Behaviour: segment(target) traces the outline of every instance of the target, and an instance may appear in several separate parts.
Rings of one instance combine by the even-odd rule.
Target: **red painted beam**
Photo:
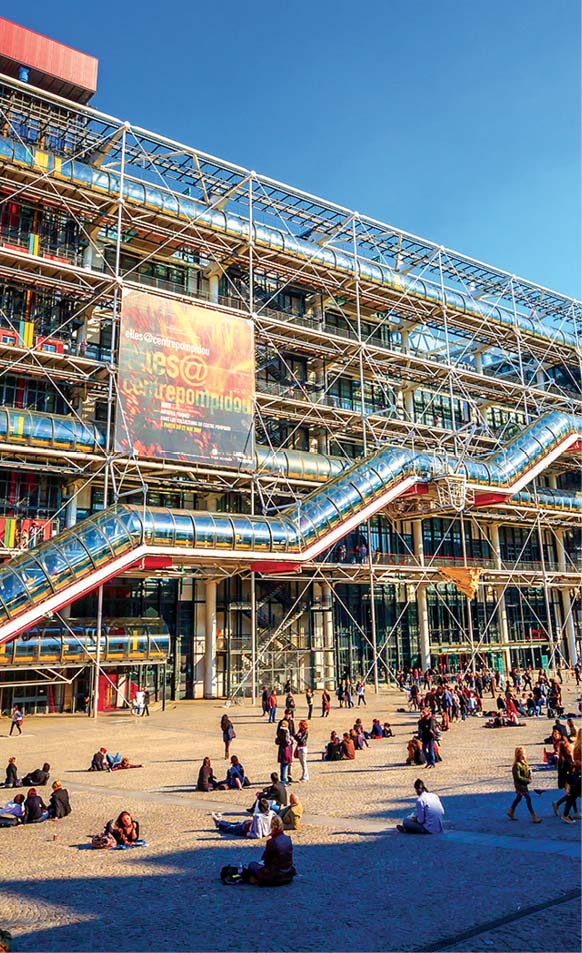
[[[476,493],[474,505],[476,507],[507,502],[508,495],[490,492]]]
[[[140,568],[144,570],[152,570],[165,569],[170,567],[173,565],[173,561],[171,557],[165,556],[147,555],[129,568],[133,569]]]
[[[402,497],[409,496],[420,496],[428,493],[429,489],[429,485],[426,483],[417,483],[410,487],[401,494]]]
[[[301,568],[297,563],[261,561],[262,562],[251,563],[250,568],[252,572],[256,572],[264,574],[272,574],[292,572],[299,572]]]

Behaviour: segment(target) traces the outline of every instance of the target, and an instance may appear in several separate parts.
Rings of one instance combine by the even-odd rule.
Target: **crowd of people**
[[[544,758],[549,767],[557,767],[557,786],[561,796],[552,803],[553,812],[569,825],[579,818],[580,778],[580,733],[571,717],[563,723],[562,673],[558,666],[554,678],[540,672],[512,670],[506,680],[500,672],[447,673],[415,670],[397,675],[401,689],[408,694],[408,710],[418,714],[417,729],[406,745],[406,764],[433,768],[442,758],[440,747],[443,734],[470,716],[487,715],[495,728],[517,725],[520,717],[537,717],[543,714],[555,717]],[[295,874],[292,842],[287,832],[301,830],[303,806],[297,794],[287,792],[293,781],[309,782],[309,738],[316,694],[309,687],[305,692],[305,718],[296,715],[302,701],[289,682],[284,688],[282,717],[277,720],[279,706],[276,689],[262,691],[262,714],[273,726],[277,770],[271,773],[270,782],[255,792],[245,820],[225,820],[219,812],[211,812],[212,822],[221,834],[267,842],[262,859],[229,873],[224,881],[269,885],[289,882]],[[60,820],[71,813],[69,794],[60,781],[53,781],[48,804],[38,790],[50,783],[50,765],[46,763],[21,777],[14,755],[7,763],[5,788],[29,787],[28,794],[15,794],[0,811],[0,827]],[[220,735],[227,765],[224,777],[214,770],[210,756],[205,756],[200,767],[196,787],[199,792],[242,791],[251,785],[243,764],[230,749],[238,735],[230,715],[225,713],[220,719]],[[395,737],[390,723],[374,717],[364,723],[359,716],[345,732],[331,731],[322,753],[323,761],[353,762],[358,752],[371,747],[378,741]],[[415,808],[396,828],[403,834],[438,834],[443,831],[444,807],[439,797],[419,778],[414,782]],[[122,811],[115,820],[108,821],[102,832],[92,836],[91,843],[97,849],[125,849],[144,845],[139,823],[129,811]],[[515,796],[506,814],[514,822],[523,799],[534,824],[542,822],[533,807],[532,794],[542,793],[532,786],[532,772],[523,746],[517,746],[513,760],[512,779]],[[346,670],[335,692],[339,709],[367,706],[364,680],[352,681]],[[141,766],[131,763],[127,757],[100,747],[92,757],[89,771],[112,771]],[[321,717],[330,717],[332,695],[326,689],[321,692]],[[488,713],[489,696],[497,709]],[[294,766],[300,770],[300,776],[292,778]]]

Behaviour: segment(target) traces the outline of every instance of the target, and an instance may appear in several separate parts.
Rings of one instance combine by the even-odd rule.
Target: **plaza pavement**
[[[520,729],[485,730],[479,717],[454,725],[442,740],[443,763],[433,770],[405,766],[406,744],[418,716],[397,712],[405,697],[393,690],[367,696],[368,706],[358,711],[367,726],[374,716],[391,721],[396,738],[374,742],[350,763],[322,763],[321,750],[331,729],[347,730],[358,712],[334,709],[324,720],[316,706],[310,730],[310,783],[292,785],[304,804],[304,828],[293,835],[298,876],[291,886],[275,889],[222,886],[218,875],[223,864],[261,858],[262,842],[222,837],[214,828],[208,812],[220,809],[228,819],[239,819],[275,766],[274,728],[249,703],[228,709],[238,735],[232,746],[253,782],[250,791],[204,794],[193,791],[203,755],[210,754],[218,777],[226,770],[219,721],[225,709],[219,701],[173,702],[164,714],[153,706],[151,718],[136,718],[127,713],[100,715],[96,722],[82,715],[26,717],[23,736],[8,738],[9,719],[0,718],[0,769],[14,753],[22,774],[49,760],[52,779],[60,778],[69,791],[74,813],[63,821],[0,831],[0,926],[12,931],[14,951],[292,950],[297,951],[481,950],[576,951],[580,949],[580,822],[569,826],[552,816],[557,772],[542,767],[543,738],[550,733],[551,720],[531,719]],[[436,837],[399,836],[393,827],[414,805],[413,780],[419,775],[442,797],[446,812],[446,833]],[[510,768],[515,745],[525,744],[537,787],[546,791],[534,804],[544,823],[532,826],[523,802],[513,823],[505,815],[513,796]],[[125,808],[140,820],[147,848],[107,853],[88,849],[89,837]],[[102,745],[145,765],[143,769],[112,773],[87,773],[92,753]],[[575,711],[573,682],[566,684],[567,710]],[[298,716],[305,714],[303,698],[298,698]]]

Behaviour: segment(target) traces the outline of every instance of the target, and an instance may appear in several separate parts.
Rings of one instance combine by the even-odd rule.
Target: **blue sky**
[[[134,3],[106,0],[94,5],[62,0],[58,5],[31,0],[13,20],[92,54],[100,60],[99,88],[93,104],[98,108],[329,199],[568,294],[581,295],[580,4],[575,0],[545,0],[468,2],[464,0],[372,0],[360,5],[342,0],[300,0],[288,5],[260,0],[203,4],[177,0],[167,6],[151,0]]]

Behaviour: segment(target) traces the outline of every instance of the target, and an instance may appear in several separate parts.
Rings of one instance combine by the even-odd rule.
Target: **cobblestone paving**
[[[217,877],[222,864],[259,858],[263,848],[256,842],[219,837],[208,816],[213,809],[239,819],[250,802],[249,792],[201,794],[193,791],[201,758],[209,753],[218,774],[225,769],[219,724],[224,708],[217,702],[180,703],[142,720],[125,714],[101,716],[97,723],[82,716],[26,718],[24,736],[8,739],[9,720],[0,719],[0,768],[15,753],[22,774],[47,760],[70,791],[74,814],[63,821],[0,831],[0,925],[13,931],[15,951],[268,950],[420,950],[451,937],[450,950],[573,951],[580,949],[580,904],[575,900],[523,918],[519,912],[580,887],[580,823],[567,826],[552,816],[556,772],[542,767],[543,740],[552,725],[546,718],[529,720],[525,728],[487,731],[479,718],[455,726],[442,740],[443,762],[433,771],[405,767],[406,744],[415,721],[413,713],[396,714],[404,697],[394,692],[368,697],[368,707],[359,711],[366,724],[374,716],[391,721],[397,737],[373,743],[351,763],[322,763],[319,755],[331,728],[344,731],[357,713],[335,709],[325,721],[315,712],[310,735],[310,783],[293,785],[306,810],[304,829],[293,836],[299,875],[291,886],[278,891],[223,887]],[[241,757],[256,791],[275,767],[274,730],[250,705],[230,708],[238,736],[231,749]],[[393,826],[413,805],[412,783],[419,773],[444,800],[448,831],[439,838],[403,837]],[[141,850],[111,853],[87,850],[88,837],[123,808],[139,818],[149,846]],[[534,772],[534,786],[546,792],[535,803],[544,823],[533,826],[522,803],[515,824],[504,815],[512,797],[511,764],[514,745],[525,744]],[[93,751],[102,744],[144,764],[141,770],[100,775],[86,772]],[[519,917],[496,929],[489,926],[506,915]],[[454,944],[467,929],[485,930]],[[569,709],[574,710],[574,687],[568,686]]]

